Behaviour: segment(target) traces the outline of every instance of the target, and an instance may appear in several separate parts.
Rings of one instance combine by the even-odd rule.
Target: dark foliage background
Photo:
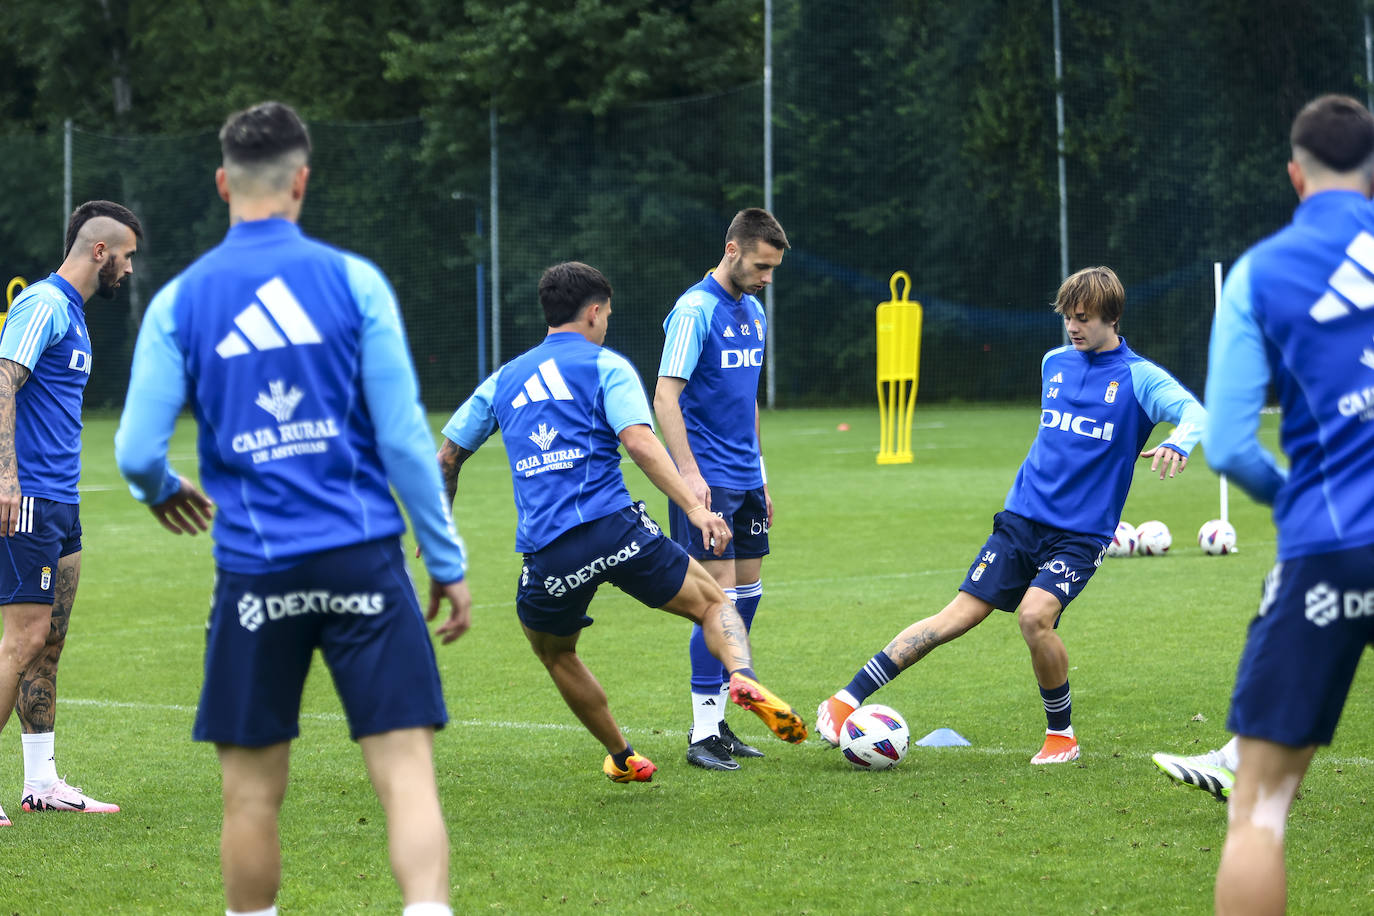
[[[392,279],[402,302],[427,404],[451,408],[478,382],[478,263],[490,265],[489,112],[498,111],[502,358],[532,345],[544,331],[533,291],[541,268],[571,257],[602,267],[618,291],[609,344],[631,356],[648,380],[656,374],[662,318],[678,294],[715,264],[733,211],[763,202],[763,2],[690,2],[437,0],[173,3],[168,0],[8,0],[0,50],[9,65],[0,88],[0,273],[38,279],[61,257],[65,120],[71,119],[71,196],[121,199],[139,213],[149,232],[130,297],[89,315],[98,355],[89,403],[119,404],[138,315],[156,288],[223,234],[224,212],[210,179],[218,157],[214,132],[228,111],[270,96],[294,103],[312,123],[317,154],[303,225],[308,232],[376,259]],[[926,311],[921,400],[1013,400],[1035,395],[1039,356],[1061,338],[1048,306],[1060,279],[1052,17],[1047,0],[870,2],[859,7],[779,0],[774,5],[775,209],[794,244],[777,276],[774,370],[778,405],[869,402],[873,391],[873,312],[894,270],[907,269]],[[1287,221],[1295,201],[1283,172],[1290,118],[1312,95],[1335,90],[1365,98],[1365,0],[1063,0],[1062,11],[1070,268],[1110,264],[1129,288],[1124,332],[1133,346],[1201,389],[1212,300],[1212,269]]]

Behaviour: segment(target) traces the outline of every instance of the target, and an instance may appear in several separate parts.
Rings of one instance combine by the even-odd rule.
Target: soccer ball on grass
[[[1117,526],[1113,539],[1108,545],[1106,551],[1107,555],[1111,557],[1129,557],[1136,551],[1138,540],[1137,529],[1128,522],[1120,521]]]
[[[1137,530],[1138,541],[1136,550],[1140,556],[1161,556],[1168,552],[1172,543],[1172,537],[1168,528],[1162,521],[1152,520],[1141,523]]]
[[[1217,519],[1204,522],[1198,533],[1198,543],[1203,552],[1210,555],[1224,555],[1237,551],[1237,537],[1234,527],[1228,522]]]
[[[909,747],[910,735],[908,727],[902,716],[892,708],[879,704],[868,704],[855,709],[840,728],[840,749],[845,758],[858,769],[877,770],[893,767],[903,759]]]

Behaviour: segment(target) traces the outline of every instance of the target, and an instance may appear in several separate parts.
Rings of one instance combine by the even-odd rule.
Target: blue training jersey
[[[1108,542],[1114,534],[1132,482],[1135,463],[1156,424],[1163,422],[1178,424],[1164,444],[1186,456],[1202,435],[1208,416],[1196,398],[1163,369],[1130,350],[1123,337],[1119,346],[1108,352],[1079,352],[1070,345],[1049,351],[1042,360],[1042,407],[1039,431],[1007,495],[1005,509],[1063,530],[1097,536]]]
[[[619,432],[634,424],[652,425],[650,409],[639,376],[626,358],[573,332],[550,333],[541,344],[510,361],[486,379],[445,425],[443,435],[461,448],[475,452],[497,428],[501,429],[512,473],[517,519],[516,550],[527,553],[539,550],[571,528],[628,507],[632,502],[620,471]]]
[[[1326,191],[1311,196],[1298,205],[1292,224],[1251,248],[1234,266],[1224,284],[1211,338],[1206,400],[1213,423],[1203,441],[1209,463],[1260,501],[1273,504],[1280,560],[1374,544],[1374,210],[1359,192]],[[1282,408],[1280,437],[1291,466],[1286,474],[1258,439],[1259,415],[1272,380]]]
[[[765,313],[758,299],[746,293],[737,301],[710,274],[680,297],[663,324],[666,337],[658,375],[687,380],[679,400],[690,448],[707,485],[746,490],[763,486],[759,446],[755,424],[758,388],[766,340]]]
[[[394,295],[381,272],[367,260],[304,236],[296,225],[281,218],[234,224],[223,241],[159,291],[145,313],[135,349],[129,389],[116,440],[116,460],[134,496],[155,506],[175,494],[179,483],[167,460],[167,446],[179,411],[188,399],[199,426],[198,448],[202,486],[217,504],[214,530],[216,563],[229,571],[253,574],[287,569],[305,555],[400,534],[405,526],[388,484],[394,485],[412,520],[428,571],[441,583],[463,579],[465,559],[444,498],[433,446]]]
[[[91,372],[92,354],[86,326],[82,296],[65,279],[54,273],[24,289],[14,301],[0,331],[0,357],[24,365],[32,374],[16,394],[15,442],[18,480],[22,494],[69,504],[79,503],[78,486],[80,468],[83,394]]]

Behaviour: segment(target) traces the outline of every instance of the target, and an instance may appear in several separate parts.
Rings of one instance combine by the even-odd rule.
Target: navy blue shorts
[[[670,531],[673,540],[686,549],[689,555],[699,560],[749,559],[766,556],[769,552],[769,528],[765,490],[761,487],[751,490],[739,490],[711,486],[711,511],[731,525],[733,537],[721,556],[717,556],[709,549],[702,547],[702,532],[690,523],[685,512],[673,502],[669,504]]]
[[[673,599],[682,588],[690,561],[684,550],[661,532],[660,526],[649,517],[642,502],[570,529],[539,551],[525,555],[517,593],[517,613],[524,626],[537,632],[566,637],[594,623],[585,612],[601,582],[609,582],[644,604],[658,609]]]
[[[79,504],[63,503],[36,497],[22,497],[21,501],[19,526],[14,536],[0,539],[6,547],[5,555],[0,560],[0,604],[25,603],[50,604],[54,603],[54,589],[58,559],[82,550]]]
[[[204,682],[193,732],[193,739],[245,747],[261,747],[296,738],[302,691],[315,649],[319,648],[341,700],[354,739],[397,729],[445,725],[447,717],[434,650],[397,537],[310,555],[289,570],[252,576],[218,569],[207,633]]]
[[[1259,611],[1251,623],[1238,671],[1227,726],[1232,733],[1295,747],[1331,743],[1363,651],[1374,639],[1374,545],[1277,562],[1266,578]]]
[[[1101,564],[1105,555],[1106,541],[1100,537],[1065,531],[1004,510],[995,514],[993,530],[959,589],[1004,611],[1015,612],[1028,588],[1035,585],[1059,598],[1062,610],[1078,595]]]

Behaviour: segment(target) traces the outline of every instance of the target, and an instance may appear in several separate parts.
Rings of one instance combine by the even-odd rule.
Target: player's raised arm
[[[627,453],[655,486],[684,510],[692,524],[702,531],[703,546],[720,556],[733,535],[728,524],[702,503],[696,501],[695,495],[674,466],[665,448],[647,425],[635,424],[621,430],[619,437]]]
[[[444,439],[436,456],[448,502],[451,507],[456,495],[457,480],[463,464],[499,427],[492,403],[501,369],[492,373],[454,413],[444,426],[442,432]]]
[[[1139,457],[1152,459],[1151,470],[1159,473],[1161,479],[1174,477],[1186,468],[1190,452],[1202,437],[1208,421],[1207,412],[1194,395],[1162,368],[1146,361],[1133,363],[1131,369],[1137,390],[1138,401],[1152,421],[1175,423],[1175,428],[1165,440],[1155,447],[1141,452]]]
[[[457,484],[462,465],[475,452],[463,448],[445,437],[436,456],[444,486],[447,503],[452,507],[456,494]]]

